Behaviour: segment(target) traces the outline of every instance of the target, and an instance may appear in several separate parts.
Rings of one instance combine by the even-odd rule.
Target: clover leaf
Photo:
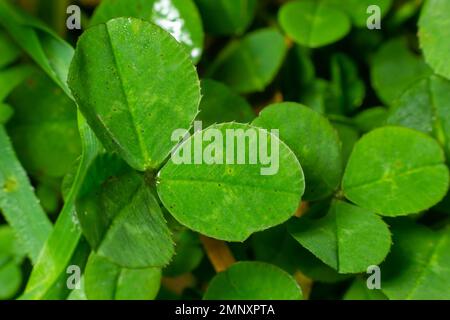
[[[344,174],[342,185],[345,196],[353,202],[362,207],[383,215],[392,216],[403,215],[420,212],[429,208],[438,203],[446,195],[449,185],[449,171],[445,164],[444,152],[437,142],[424,134],[410,129],[398,127],[384,127],[373,131],[365,135],[357,142],[351,155]],[[424,189],[422,185],[429,186]]]
[[[71,66],[68,83],[80,108],[93,130],[107,149],[118,153],[134,168],[138,170],[156,169],[168,156],[174,144],[170,139],[172,131],[178,128],[189,128],[197,113],[200,99],[200,88],[197,74],[185,50],[177,41],[156,25],[133,18],[118,18],[93,27],[86,31],[79,40]]]
[[[203,298],[209,300],[227,299],[232,300],[284,300],[298,300],[302,299],[302,292],[299,286],[291,276],[282,270],[278,268],[268,264],[257,262],[240,262],[233,265],[227,270],[217,275],[211,282]]]
[[[290,221],[289,226],[289,231],[296,240],[325,263],[341,273],[352,273],[365,272],[370,265],[376,265],[382,262],[389,251],[391,243],[391,239],[388,227],[378,216],[371,212],[341,201],[334,201],[328,213],[325,217],[318,219],[310,219],[306,217]]]
[[[300,44],[308,47],[315,48],[330,44],[341,39],[350,31],[351,25],[350,19],[344,12],[329,5],[324,1],[320,0],[316,1],[312,0],[296,1],[287,3],[280,9],[278,18],[281,25],[285,32],[295,41]]]

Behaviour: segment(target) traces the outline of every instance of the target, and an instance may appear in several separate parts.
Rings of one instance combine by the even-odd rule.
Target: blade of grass
[[[42,209],[25,172],[15,154],[9,138],[3,126],[0,126],[0,207],[8,223],[15,231],[28,255],[33,263],[37,260],[39,253],[52,229],[51,223]]]
[[[24,293],[21,298],[28,299],[36,299],[55,298],[55,288],[64,280],[67,266],[76,256],[89,256],[89,249],[85,246],[80,245],[81,232],[77,224],[74,202],[90,164],[100,150],[101,146],[94,134],[90,129],[79,112],[79,128],[83,149],[82,155],[75,179],[62,210],[59,215],[52,232],[45,243],[31,274]],[[44,25],[32,17],[28,16],[13,6],[4,2],[0,2],[0,22],[24,51],[50,76],[52,80],[62,88],[69,98],[73,99],[71,92],[66,83],[68,71],[73,54],[73,48]]]
[[[75,50],[66,42],[60,38],[49,28],[45,24],[6,1],[0,1],[0,25],[4,27],[11,37],[64,91],[72,99],[71,92],[66,83],[69,66]]]
[[[79,112],[78,116],[80,132],[83,150],[80,162],[74,182],[67,197],[63,208],[56,222],[53,230],[44,246],[37,262],[33,269],[24,294],[21,298],[30,299],[43,299],[57,282],[62,274],[66,272],[66,268],[75,252],[81,236],[81,232],[77,220],[75,210],[75,200],[91,163],[94,160],[101,148],[101,145]]]

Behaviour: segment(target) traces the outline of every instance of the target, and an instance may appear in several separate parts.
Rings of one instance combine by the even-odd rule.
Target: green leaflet
[[[420,45],[424,53],[425,59],[437,74],[450,79],[450,67],[448,63],[450,56],[450,43],[448,40],[450,37],[450,20],[447,13],[450,11],[450,2],[445,0],[427,0],[422,9],[419,22],[419,33]]]
[[[352,20],[354,25],[360,28],[366,27],[368,18],[373,12],[367,13],[369,6],[374,5],[379,6],[380,10],[381,17],[384,17],[389,11],[392,5],[393,0],[324,0],[325,3],[333,6],[337,9],[341,10],[348,14]]]
[[[163,269],[163,273],[165,276],[174,277],[190,272],[196,269],[204,256],[204,253],[199,239],[199,235],[183,227],[183,230],[179,230],[173,231],[173,237],[175,244],[175,253],[173,258],[169,265]]]
[[[45,213],[39,205],[38,201],[34,194],[28,178],[24,170],[17,159],[8,137],[2,125],[0,128],[0,208],[9,225],[14,229],[24,249],[34,264],[36,261],[39,253],[52,229],[52,226]]]
[[[315,48],[330,44],[339,40],[345,36],[350,31],[351,23],[346,14],[321,0],[303,0],[301,1],[295,1],[284,4],[280,10],[278,16],[278,20],[281,26],[288,36],[292,38],[298,44],[312,48]]]
[[[39,200],[42,207],[47,213],[52,214],[56,213],[58,211],[60,202],[60,190],[59,185],[60,181],[51,179],[48,181],[42,182],[37,185],[35,193]]]
[[[363,133],[365,133],[377,128],[385,125],[388,117],[388,110],[383,107],[375,107],[364,110],[354,117],[354,121],[359,130]]]
[[[422,7],[424,1],[420,0],[421,1],[410,1],[401,3],[394,8],[396,9],[391,12],[392,14],[388,20],[387,19],[388,28],[398,27],[406,23],[410,19],[416,15]]]
[[[381,290],[377,289],[368,289],[365,279],[358,278],[353,281],[351,285],[345,293],[342,300],[387,300],[388,298],[383,294]]]
[[[39,179],[48,178],[60,178],[66,173],[79,154],[81,149],[76,117],[76,105],[40,70],[28,77],[26,81],[12,92],[8,101],[14,108],[14,115],[7,127],[19,158],[28,172],[34,177]]]
[[[310,299],[449,299],[450,131],[447,0],[102,0],[80,0],[82,31],[66,27],[68,0],[0,0],[0,299],[200,299],[207,290],[205,298],[260,299],[300,298],[297,281]],[[224,143],[215,133],[230,129],[247,130],[252,128],[280,144],[281,161],[275,164],[276,156],[263,164],[196,164],[196,140],[215,163],[222,156]],[[381,290],[368,290],[366,266],[381,263]],[[216,276],[217,261],[228,246],[238,262]],[[382,30],[366,29],[371,4],[381,7]],[[82,289],[71,291],[67,285],[73,264],[81,269]],[[249,146],[232,148],[247,161],[251,158],[252,133],[237,134]],[[70,64],[75,52],[69,44],[80,40],[70,79],[73,93],[67,83]],[[206,245],[206,236],[219,239],[217,252]],[[261,169],[276,168],[274,175],[263,176]],[[193,156],[194,164],[178,162]],[[202,121],[204,130],[200,134],[196,120]],[[269,155],[275,155],[275,145],[270,145]],[[270,135],[263,128],[279,129]],[[34,221],[47,225],[47,233]]]
[[[387,122],[390,124],[399,125],[415,129],[434,136],[443,146],[449,161],[450,159],[450,81],[440,77],[433,75],[418,82],[407,89],[399,98],[394,105],[394,107],[390,113]]]
[[[292,219],[288,225],[288,229],[291,235],[301,244],[325,263],[341,273],[354,273],[365,272],[370,265],[376,265],[382,262],[388,253],[391,245],[391,239],[388,227],[379,217],[371,212],[341,201],[334,201],[328,213],[325,217],[313,220],[306,217],[298,219]]]
[[[408,47],[406,39],[402,38],[397,38],[387,42],[376,52],[371,60],[371,79],[372,85],[379,97],[386,106],[391,106],[396,99],[408,88],[421,79],[428,76],[432,73],[431,70],[420,57],[412,53]]]
[[[91,28],[80,37],[69,74],[69,83],[80,109],[106,149],[117,152],[129,165],[138,170],[156,169],[168,156],[174,144],[170,139],[172,131],[179,128],[189,128],[198,111],[200,96],[199,82],[195,69],[183,47],[162,29],[148,22],[132,18],[117,18]]]
[[[159,289],[161,278],[161,269],[157,268],[129,269],[118,266],[104,258],[91,253],[86,267],[84,280],[86,296],[89,300],[150,300],[155,298]]]
[[[342,150],[343,166],[345,167],[355,144],[359,139],[360,135],[357,129],[353,126],[349,124],[335,120],[332,122],[333,126],[337,132],[340,140],[342,143]]]
[[[139,18],[153,22],[171,34],[176,40],[185,45],[189,52],[193,61],[198,63],[202,53],[204,36],[202,26],[202,22],[195,6],[192,0],[103,0],[96,9],[90,22],[91,26],[102,23],[106,23],[109,19],[120,17],[130,17]]]
[[[5,124],[9,121],[12,116],[14,112],[11,106],[7,104],[3,103],[0,103],[0,125],[4,125]]]
[[[331,72],[332,78],[331,87],[334,92],[334,94],[338,99],[338,109],[334,113],[348,114],[350,113],[362,105],[365,95],[365,87],[364,82],[360,79],[356,65],[353,62],[347,55],[339,53],[333,56],[331,62]]]
[[[4,31],[0,29],[0,53],[1,51],[0,60],[0,69],[1,69],[6,66],[15,61],[20,55],[20,51],[18,47],[12,42]]]
[[[44,299],[62,276],[66,276],[66,270],[67,266],[71,261],[74,255],[86,253],[82,246],[78,250],[81,234],[76,217],[75,206],[75,200],[85,179],[87,179],[87,172],[92,163],[102,148],[99,142],[80,113],[78,113],[78,126],[81,138],[82,146],[82,154],[73,183],[68,193],[65,198],[65,203],[54,226],[53,232],[48,237],[30,276],[23,298],[28,299]]]
[[[33,17],[26,14],[22,11],[18,10],[6,1],[0,1],[0,23],[15,41],[64,91],[71,98],[71,93],[66,84],[68,67],[73,56],[73,48],[68,44],[57,36],[47,27],[42,23]]]
[[[342,161],[341,144],[337,134],[327,119],[323,117],[318,113],[300,104],[286,102],[268,106],[262,110],[258,118],[254,120],[252,124],[266,129],[280,129],[280,139],[287,144],[295,154],[302,165],[305,175],[305,180],[306,186],[304,200],[315,200],[323,198],[329,195],[336,190],[340,182],[342,173]]]
[[[202,20],[205,26],[206,32],[218,35],[241,34],[246,30],[253,20],[258,0],[235,0],[231,1],[227,0],[216,0],[212,1],[208,0],[195,0],[202,16]]]
[[[174,155],[158,174],[157,181],[157,190],[163,204],[179,222],[193,230],[214,238],[231,241],[243,241],[252,233],[282,223],[294,214],[304,190],[304,179],[301,167],[292,151],[276,137],[261,129],[247,125],[235,123],[215,125],[195,134],[183,143],[175,154],[178,159],[174,163]],[[250,153],[256,156],[258,139],[261,146],[268,145],[268,155],[276,155],[276,144],[279,148],[279,157],[270,166],[262,164],[261,152],[258,155],[260,161],[250,165]],[[199,149],[207,162],[196,161]],[[248,165],[238,164],[238,160],[243,154]],[[178,157],[184,155],[191,159],[181,162]],[[238,147],[239,141],[244,141],[245,145]],[[227,129],[231,129],[227,139]],[[204,141],[209,137],[210,142]]]
[[[13,230],[8,226],[1,225],[0,228],[0,300],[12,298],[19,289],[22,282],[22,272],[20,269],[20,264],[24,257],[24,253],[17,240]]]
[[[339,274],[332,268],[325,264],[297,242],[288,232],[285,226],[283,225],[253,234],[251,238],[251,242],[254,252],[256,260],[273,264],[292,274],[299,270],[304,274],[315,281],[332,283],[344,280],[349,277],[347,275]]]
[[[282,35],[275,29],[267,28],[265,29],[260,29],[248,34],[243,39],[231,41],[222,51],[217,57],[213,65],[209,71],[209,75],[213,78],[225,83],[238,93],[248,93],[262,91],[271,83],[281,66],[287,51],[287,47]],[[270,46],[265,45],[270,42]]]
[[[9,226],[5,225],[0,225],[0,266],[7,262],[12,261],[18,264],[24,259],[26,253],[23,249],[23,247],[20,243],[18,238],[13,229]]]
[[[201,80],[202,95],[202,99],[199,107],[200,111],[198,115],[197,119],[202,121],[205,128],[215,123],[235,121],[243,123],[252,121],[256,115],[247,101],[243,98],[229,89],[228,87],[219,82],[208,79]]]
[[[97,157],[88,172],[89,179],[85,180],[76,202],[76,211],[83,233],[93,249],[100,256],[105,257],[122,267],[134,268],[160,267],[167,264],[173,254],[173,245],[169,231],[157,201],[141,175],[131,170],[122,160],[108,154]]]
[[[299,101],[305,105],[318,112],[322,114],[331,114],[339,112],[339,106],[338,97],[336,96],[331,83],[323,79],[317,78],[313,80],[303,89],[303,93],[300,98]]]
[[[31,66],[25,65],[21,65],[19,66],[11,67],[11,68],[0,71],[0,101],[3,101],[14,89],[16,87],[21,83],[32,73],[33,69]]]
[[[450,299],[450,232],[448,228],[437,231],[433,231],[423,226],[408,221],[392,222],[393,239],[394,245],[391,253],[385,263],[381,266],[382,282],[382,291],[391,299],[429,299],[446,300]]]
[[[10,261],[0,265],[0,300],[11,299],[20,287],[22,280],[22,275],[21,271],[20,266],[11,261]]]
[[[345,171],[342,184],[343,192],[348,199],[360,206],[386,216],[395,216],[416,213],[429,208],[438,203],[446,195],[449,185],[449,172],[444,163],[444,153],[437,142],[424,134],[410,129],[399,127],[384,127],[373,131],[362,137],[355,146]]]
[[[291,276],[275,266],[269,264],[258,262],[239,262],[234,264],[225,271],[216,275],[212,280],[203,298],[206,300],[300,300],[303,298],[301,289],[296,282]]]

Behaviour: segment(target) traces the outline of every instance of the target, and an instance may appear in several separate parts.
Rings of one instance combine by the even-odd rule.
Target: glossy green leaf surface
[[[0,56],[0,69],[15,61],[19,56],[20,55],[20,51],[18,47],[17,47],[3,30],[0,30],[0,52],[2,53]]]
[[[234,264],[227,270],[219,274],[211,281],[205,294],[203,299],[210,300],[302,300],[302,292],[299,286],[291,276],[282,270],[272,265],[258,262],[240,262]]]
[[[217,0],[213,1],[205,0],[195,0],[196,3],[200,11],[205,28],[208,33],[219,35],[242,34],[252,22],[258,2],[257,0],[235,0],[231,1],[227,0]]]
[[[240,40],[236,40],[229,43],[218,56],[210,72],[211,77],[215,79],[223,82],[239,93],[246,93],[262,91],[271,83],[280,68],[286,53],[286,44],[282,35],[275,29],[267,28],[257,30],[250,33]],[[266,43],[272,44],[267,48]]]
[[[24,254],[11,227],[2,225],[4,226],[0,226],[0,300],[9,299],[15,295],[19,289],[22,282],[22,272],[20,269],[20,264]]]
[[[450,21],[447,14],[450,9],[450,5],[449,1],[443,0],[428,0],[422,9],[419,24],[419,33],[420,45],[424,53],[425,60],[433,69],[436,73],[450,80],[450,67],[448,63],[450,56],[450,43],[448,40],[450,37]]]
[[[445,0],[0,0],[0,300],[136,300],[261,299],[376,300],[449,299],[450,151],[449,19]],[[200,317],[223,311],[180,305],[169,313],[179,317]],[[251,311],[225,304],[225,313]],[[303,317],[302,307],[294,316]],[[268,303],[262,313],[268,315]]]
[[[410,86],[431,74],[431,70],[420,57],[411,52],[408,46],[406,39],[401,38],[397,38],[385,43],[373,56],[371,63],[371,79],[372,85],[380,99],[388,106],[392,105],[395,100]]]
[[[12,116],[14,112],[11,106],[7,104],[3,103],[0,103],[0,125],[4,125],[5,124],[9,121]]]
[[[72,96],[66,83],[68,70],[67,67],[73,57],[73,48],[63,40],[57,36],[42,22],[18,9],[13,5],[6,1],[0,1],[0,23],[19,46],[48,74],[64,91],[68,96]]]
[[[254,119],[255,115],[249,103],[243,98],[234,92],[224,84],[210,79],[205,79],[201,81],[202,95],[202,99],[199,107],[200,111],[197,120],[201,120],[205,128],[215,123],[218,123],[234,121],[242,123],[250,122]]]
[[[86,295],[89,300],[150,300],[155,298],[160,286],[161,274],[161,270],[157,268],[129,269],[118,266],[106,259],[95,254],[91,254],[86,267],[85,276],[85,289]]]
[[[91,26],[102,23],[106,23],[108,20],[119,17],[133,17],[153,22],[171,34],[176,40],[185,45],[188,50],[193,61],[198,62],[201,56],[203,48],[203,38],[204,38],[201,19],[192,0],[104,0],[96,9],[90,21]]]
[[[340,140],[342,143],[342,151],[343,163],[344,168],[352,152],[354,146],[359,139],[360,135],[357,129],[353,126],[349,124],[337,121],[333,122],[333,126],[337,132]]]
[[[351,25],[351,21],[345,13],[321,0],[306,0],[302,1],[295,1],[289,2],[283,5],[279,12],[278,19],[281,26],[286,33],[290,37],[296,42],[304,46],[315,48],[327,45],[337,41],[344,37],[350,31]]]
[[[273,264],[292,274],[299,270],[306,276],[316,281],[328,283],[332,283],[344,280],[349,276],[343,274],[339,274],[336,270],[327,265],[298,243],[289,233],[286,227],[282,225],[260,232],[254,234],[251,239],[255,255],[256,260]]]
[[[365,272],[370,265],[376,265],[382,262],[388,253],[391,245],[391,239],[388,227],[379,217],[371,212],[341,201],[335,201],[332,204],[328,213],[325,217],[313,220],[306,218],[294,219],[288,224],[289,231],[296,240],[325,263],[341,273],[352,273]]]
[[[122,267],[129,268],[137,268],[158,267],[166,265],[170,260],[173,253],[173,245],[169,231],[157,201],[141,175],[129,169],[123,161],[114,156],[105,154],[98,157],[87,173],[97,179],[86,180],[81,190],[76,203],[76,210],[83,233],[90,244],[99,256],[105,257]]]
[[[294,103],[285,102],[283,103],[267,106],[253,122],[253,125],[266,129],[276,129],[280,130],[280,137],[296,155],[304,170],[306,186],[304,200],[316,200],[327,196],[337,189],[341,179],[342,169],[342,162],[341,145],[337,133],[328,121],[318,113],[302,105]]]
[[[17,152],[19,158],[28,172],[38,179],[47,177],[60,178],[67,172],[74,161],[81,154],[80,140],[77,125],[76,107],[60,88],[54,84],[48,76],[41,72],[33,72],[24,83],[15,89],[8,100],[14,109],[14,115],[8,124],[7,128]]]
[[[424,132],[433,136],[439,141],[446,151],[447,159],[450,159],[450,81],[438,76],[432,76],[418,82],[406,90],[399,98],[394,105],[393,109],[390,113],[387,122],[391,124],[404,126]]]
[[[342,184],[343,192],[348,199],[362,207],[383,215],[394,216],[416,213],[429,208],[438,203],[446,195],[449,185],[449,172],[444,163],[444,152],[436,141],[420,132],[402,127],[384,127],[373,131],[362,137],[355,146],[348,163],[344,175]],[[428,188],[422,188],[425,184]]]
[[[365,279],[357,278],[353,282],[344,295],[342,300],[387,300],[387,297],[378,289],[368,289]]]
[[[0,300],[8,299],[12,298],[19,288],[21,284],[22,278],[21,270],[17,265],[12,262],[8,262],[4,264],[0,264]]]
[[[351,18],[355,26],[360,27],[366,27],[368,18],[374,13],[371,10],[368,14],[368,8],[373,5],[375,5],[379,7],[381,17],[384,17],[389,11],[392,5],[393,1],[391,0],[324,0],[325,3],[332,5],[337,9],[341,10],[348,14]]]
[[[87,121],[107,150],[117,152],[129,165],[138,170],[156,169],[169,154],[174,144],[170,139],[172,131],[179,128],[189,128],[197,113],[200,99],[200,88],[198,78],[193,65],[183,47],[165,31],[151,23],[132,18],[117,18],[91,28],[81,36],[70,68],[69,83],[76,100]]]
[[[443,300],[450,299],[450,266],[450,233],[448,229],[433,231],[425,227],[409,222],[404,221],[394,224],[392,227],[394,246],[391,254],[385,264],[381,265],[381,271],[383,275],[382,290],[390,299],[411,299],[415,300],[430,299]]]
[[[294,214],[304,191],[304,179],[301,167],[293,152],[276,137],[261,129],[244,124],[228,123],[210,127],[193,135],[181,145],[179,154],[185,154],[193,160],[200,149],[196,145],[201,145],[208,162],[201,161],[197,164],[189,161],[182,163],[174,162],[173,157],[158,174],[157,190],[162,202],[172,215],[182,224],[193,230],[214,238],[231,241],[243,241],[252,233],[282,223]],[[257,151],[254,144],[255,139],[245,137],[258,137],[260,142],[265,139],[266,145],[277,146],[268,148],[268,154],[274,154],[278,148],[279,161],[274,159],[272,168],[259,162],[246,165],[238,164],[238,156],[244,151],[249,164],[250,153],[255,155]],[[208,159],[209,154],[217,155],[219,158]],[[211,143],[204,140],[205,136],[210,138]],[[245,142],[237,147],[243,138]],[[268,170],[263,176],[264,169]]]
[[[14,89],[16,87],[24,81],[30,74],[34,70],[30,66],[24,65],[22,66],[12,67],[8,69],[2,70],[0,72],[0,101],[3,101]]]
[[[387,121],[388,117],[388,110],[383,107],[374,107],[363,111],[357,115],[354,119],[356,125],[361,132],[365,133],[377,128],[385,125]]]
[[[204,255],[198,234],[195,233],[187,229],[183,230],[173,231],[173,237],[175,244],[175,253],[172,260],[168,266],[163,269],[163,273],[165,276],[174,277],[190,272],[196,269],[200,263]]]

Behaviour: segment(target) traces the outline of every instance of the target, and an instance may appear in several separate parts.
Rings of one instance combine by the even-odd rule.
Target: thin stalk
[[[221,272],[225,270],[234,263],[237,262],[236,261],[227,244],[223,241],[218,240],[201,235],[200,238],[203,245],[205,249],[206,253],[216,272]]]

